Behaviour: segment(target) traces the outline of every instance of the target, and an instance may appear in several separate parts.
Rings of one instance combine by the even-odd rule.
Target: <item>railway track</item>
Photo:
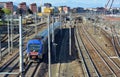
[[[32,35],[33,33],[34,35],[34,29],[31,27],[30,29],[26,30],[27,31],[23,33],[23,37],[24,41],[26,36],[28,37]],[[7,45],[6,43],[3,47],[2,45],[2,52],[1,50],[2,56],[3,57],[4,57],[8,55],[7,49],[8,49]],[[17,36],[13,39],[13,46],[17,48],[18,48],[18,46],[19,42],[18,44],[19,39],[19,35],[15,35]],[[41,28],[41,26],[39,26],[38,29],[39,31]],[[42,24],[42,26],[45,26],[45,24]],[[24,47],[24,49],[25,49],[25,48]]]
[[[93,39],[87,31],[83,28],[82,27],[84,34],[85,32],[84,36],[85,35],[87,40],[89,40],[89,42],[92,48],[93,48],[92,51],[94,50],[94,52],[88,52],[90,53],[94,53],[93,57],[94,55],[93,59],[96,55],[97,57],[96,58],[98,62],[97,64],[96,62],[96,66],[100,68],[98,68],[101,75],[102,76],[110,76],[119,77],[120,76],[119,71],[120,73],[120,69],[119,69],[118,65],[115,64],[112,60],[104,51],[96,42],[94,39],[93,41]],[[100,69],[103,67],[104,66],[104,69]],[[103,65],[104,63],[105,65]],[[98,64],[99,63],[101,64]],[[101,66],[98,66],[99,65]]]
[[[36,71],[40,65],[40,63],[33,63],[33,62],[28,65],[30,66],[27,66],[26,70],[25,68],[25,77],[34,77],[34,76],[37,71]]]
[[[120,55],[120,49],[119,38],[116,31],[114,27],[116,26],[112,26],[111,28],[112,36],[113,45],[117,54],[118,58]]]
[[[2,44],[7,38],[7,34],[6,34],[2,37],[1,42]]]
[[[8,47],[6,45],[1,49],[4,49],[0,52],[2,53],[2,58],[6,57],[9,53],[7,51]],[[19,47],[19,42],[18,44],[19,38],[18,34],[14,39],[13,42],[13,46],[17,48]],[[29,29],[29,34],[27,35],[32,34],[34,33],[32,29],[30,31]],[[23,38],[26,37],[27,34],[25,32],[23,35]],[[15,49],[14,51],[16,51]],[[24,49],[25,49],[25,48],[24,47]]]
[[[19,72],[18,66],[19,68],[18,63],[19,65],[19,59],[18,61],[19,57],[19,53],[16,53],[15,56],[14,56],[2,66],[1,65],[0,70],[1,74],[2,72]],[[18,73],[15,75],[0,75],[4,77],[8,77],[9,76],[10,77],[17,76]],[[29,34],[32,36],[31,34],[33,33],[32,29],[33,30],[32,28],[30,31],[29,29]],[[26,47],[22,48],[24,49],[25,52]],[[26,36],[25,33],[24,36]],[[18,38],[15,39],[18,40]],[[18,51],[18,50],[19,49],[15,50]],[[41,29],[40,27],[39,30]],[[24,44],[24,46],[25,46],[25,45]],[[29,66],[29,63],[28,64]],[[37,66],[38,66],[38,65],[37,64]],[[9,69],[9,67],[10,67],[10,68]],[[34,71],[34,73],[35,73],[35,72]]]
[[[108,64],[105,64],[101,57],[100,58],[99,54],[97,54],[95,50],[94,49],[94,48],[89,41],[87,37],[83,32],[84,32],[81,27],[81,30],[83,34],[80,34],[83,36],[82,39],[83,40],[85,45],[88,50],[88,52],[90,56],[93,61],[93,62],[97,68],[98,72],[99,72],[101,77],[104,76],[108,76],[106,75],[111,76],[111,74],[112,74],[107,65]],[[105,68],[106,68],[106,69],[105,70]],[[105,71],[105,72],[104,73],[104,71]]]
[[[118,47],[118,42],[116,40],[120,41],[118,39],[118,37],[115,30],[113,29],[115,28],[111,29],[112,33],[112,36],[111,36],[106,32],[102,30],[102,34],[106,37],[107,37],[108,42],[112,43],[111,44],[110,46],[111,46],[110,48],[108,43],[107,46],[108,44],[107,50],[104,49],[104,51],[106,54],[106,55],[110,57],[113,62],[117,65],[118,65],[119,69],[120,67],[120,60],[117,52],[120,52],[118,51],[120,47]],[[103,48],[100,44],[98,45],[102,48]],[[115,40],[115,38],[116,38],[116,39]],[[108,51],[108,49],[109,49],[109,50]],[[106,51],[107,51],[107,52],[106,53]]]
[[[101,42],[103,41],[104,43],[102,45],[98,44],[103,48],[104,48],[105,51],[107,55],[112,56],[117,56],[117,54],[115,50],[114,43],[112,38],[106,31],[102,30],[101,29],[101,34],[103,35],[100,35],[104,38]],[[104,40],[105,40],[105,41],[104,42]],[[103,47],[103,45],[104,45],[104,46]]]
[[[84,77],[100,77],[99,73],[96,66],[95,65],[92,60],[89,54],[87,49],[84,44],[81,37],[82,37],[84,36],[80,36],[79,30],[80,31],[78,26],[77,25],[75,32],[76,30],[75,35],[76,33],[75,39],[76,37],[76,43],[78,47],[77,47],[79,51],[81,62],[82,60],[84,71],[84,75],[85,73]],[[80,25],[79,24],[79,26],[80,26]]]

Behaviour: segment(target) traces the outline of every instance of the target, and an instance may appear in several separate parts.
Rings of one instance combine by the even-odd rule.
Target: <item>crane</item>
[[[40,0],[40,5],[42,8],[42,0]]]
[[[105,14],[107,9],[110,10],[113,4],[114,0],[108,0],[107,4],[105,4],[105,8],[104,12]],[[110,5],[108,8],[109,3]],[[110,3],[111,1],[111,5]]]

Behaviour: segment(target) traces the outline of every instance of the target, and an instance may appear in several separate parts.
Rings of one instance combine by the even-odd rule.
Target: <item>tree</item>
[[[33,14],[33,12],[29,9],[27,10],[28,14]]]
[[[11,10],[6,8],[1,9],[5,12],[4,13],[8,15],[11,14]]]
[[[2,18],[4,14],[4,10],[3,12],[2,8],[0,8],[0,18]]]
[[[24,9],[20,8],[19,7],[16,11],[16,14],[19,15],[25,15],[26,13],[26,11]]]

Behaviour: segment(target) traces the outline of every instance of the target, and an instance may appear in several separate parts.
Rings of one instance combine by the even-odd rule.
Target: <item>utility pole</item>
[[[9,16],[7,15],[8,27],[8,52],[10,55],[10,25]]]
[[[94,30],[94,36],[96,33],[96,24],[95,23],[93,24]]]
[[[35,15],[35,32],[37,35],[37,21],[36,12]]]
[[[54,24],[54,16],[52,16],[52,43],[54,43],[54,26],[53,28]]]
[[[50,43],[50,15],[48,15],[48,71],[49,77],[51,77],[51,56]]]
[[[65,16],[64,21],[64,27],[66,27],[66,22],[67,24],[66,18]]]
[[[1,47],[1,38],[2,38],[0,33],[0,62],[2,60],[2,56]]]
[[[61,20],[62,16],[61,18],[61,12],[60,14],[60,34],[62,37],[62,18]]]
[[[57,45],[54,40],[54,21],[55,23],[54,19],[54,15],[52,18],[52,48],[54,53],[55,59],[56,62],[56,45]]]
[[[69,55],[71,55],[71,28],[72,24],[71,21],[72,23],[71,12],[70,14],[70,20],[69,33]]]
[[[13,45],[13,30],[12,32],[13,28],[13,15],[11,13],[11,51],[12,53]]]
[[[23,72],[23,47],[21,46],[23,46],[22,33],[22,10],[20,10],[19,21],[19,54],[20,64],[20,68],[19,66],[20,70],[20,77],[24,77]]]

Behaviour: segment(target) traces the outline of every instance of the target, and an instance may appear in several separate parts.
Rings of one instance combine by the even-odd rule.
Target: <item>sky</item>
[[[13,4],[19,4],[21,2],[26,2],[27,4],[28,5],[32,3],[37,3],[38,6],[41,5],[42,2],[42,6],[44,3],[50,3],[54,6],[65,6],[63,5],[69,6],[73,8],[74,7],[87,7],[85,8],[90,7],[104,7],[108,0],[0,0],[0,2],[2,2],[11,1],[15,3]],[[120,0],[114,0],[113,7],[120,7]]]

